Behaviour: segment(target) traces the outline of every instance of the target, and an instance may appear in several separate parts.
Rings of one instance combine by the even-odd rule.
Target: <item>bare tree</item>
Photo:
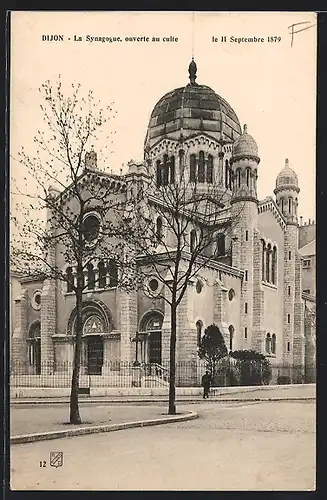
[[[179,149],[178,168],[175,164],[175,157],[169,159],[168,151],[164,163],[156,164],[156,170],[147,159],[147,173],[128,203],[130,216],[123,221],[131,229],[125,231],[129,247],[137,256],[139,276],[155,275],[163,285],[160,297],[168,304],[171,314],[170,334],[169,381],[169,401],[168,414],[176,414],[175,396],[176,366],[177,312],[190,281],[197,273],[215,259],[230,259],[231,247],[225,248],[226,236],[231,235],[242,209],[240,205],[231,212],[228,203],[227,187],[223,188],[214,180],[213,165],[211,160],[191,164],[190,169],[185,160],[185,151],[182,142]],[[138,281],[144,284],[144,278]]]
[[[24,172],[26,187],[12,186],[16,193],[20,194],[16,207],[12,207],[12,246],[11,259],[16,268],[26,276],[38,274],[45,280],[59,280],[66,283],[69,291],[74,293],[76,302],[75,343],[70,402],[70,423],[77,424],[81,422],[78,403],[80,364],[82,337],[82,313],[83,291],[102,279],[101,275],[96,276],[92,266],[93,259],[101,257],[105,272],[109,272],[111,283],[120,284],[128,288],[130,267],[125,273],[123,263],[126,258],[115,214],[120,211],[126,188],[120,176],[109,175],[97,169],[97,156],[91,147],[105,130],[109,119],[114,117],[112,106],[102,109],[90,90],[86,98],[81,95],[80,85],[74,86],[64,95],[60,79],[55,86],[49,81],[45,82],[40,89],[43,100],[41,107],[46,129],[38,132],[35,139],[36,156],[30,156],[23,147],[17,157],[21,165],[20,172]],[[70,266],[67,270],[67,262],[77,270],[75,280]],[[111,139],[107,135],[103,141],[107,149]],[[107,286],[105,281],[100,287]],[[30,186],[35,186],[35,193]]]

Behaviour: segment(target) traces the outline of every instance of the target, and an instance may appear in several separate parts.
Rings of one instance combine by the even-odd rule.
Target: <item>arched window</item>
[[[207,166],[206,179],[207,183],[213,183],[213,157],[212,155],[208,155],[207,162]]]
[[[195,249],[196,245],[196,242],[197,238],[196,231],[197,230],[193,229],[190,234],[190,249],[191,253],[193,253]]]
[[[231,324],[228,329],[229,331],[229,337],[230,335],[229,342],[229,346],[231,352],[233,349],[233,344],[234,332],[234,328]]]
[[[274,334],[272,335],[271,344],[271,352],[272,354],[276,354],[276,335]]]
[[[272,283],[276,285],[277,283],[277,250],[276,246],[273,247],[272,258]]]
[[[89,263],[87,266],[88,287],[89,290],[91,290],[95,288],[95,274],[92,263]]]
[[[265,259],[266,249],[266,245],[264,240],[260,240],[262,241],[262,281],[265,281]]]
[[[170,161],[170,183],[172,183],[172,185],[175,181],[175,156],[171,156]]]
[[[270,333],[267,333],[265,341],[265,349],[267,354],[271,354],[271,337]]]
[[[115,261],[111,260],[110,259],[109,266],[109,277],[110,287],[117,287],[118,281],[118,267]]]
[[[163,164],[162,181],[162,185],[166,185],[168,184],[169,176],[169,167],[168,156],[169,155],[165,154],[163,160]]]
[[[199,157],[198,176],[198,182],[200,183],[204,183],[205,179],[205,166],[204,153],[205,152],[201,151],[199,153]]]
[[[160,187],[162,184],[162,170],[160,162],[160,160],[157,160],[156,165],[156,177],[157,187]]]
[[[69,293],[73,291],[74,279],[73,273],[72,271],[72,267],[68,267],[66,271],[67,287],[67,293]]]
[[[266,281],[269,282],[270,282],[270,277],[271,255],[271,246],[272,245],[268,244],[266,252]]]
[[[225,161],[225,188],[228,189],[229,183],[229,163],[227,158]]]
[[[216,256],[221,256],[225,255],[225,235],[221,233],[218,233],[217,238],[217,247]]]
[[[229,165],[228,172],[228,188],[231,189],[232,189],[232,171],[230,166]]]
[[[248,188],[250,185],[250,169],[246,169],[246,184]]]
[[[99,288],[105,288],[106,286],[106,279],[107,271],[104,263],[102,261],[98,263],[99,281]]]
[[[158,242],[162,241],[163,235],[163,223],[161,218],[159,216],[156,221],[156,237]]]
[[[196,322],[197,340],[197,346],[199,347],[201,345],[201,341],[202,333],[203,324],[201,320],[199,320]]]
[[[241,171],[242,170],[238,169],[236,175],[237,173],[237,187],[239,187],[240,189],[241,183]]]
[[[180,149],[178,153],[179,161],[179,172],[180,178],[183,178],[184,174],[184,150]]]
[[[28,340],[28,353],[29,363],[33,368],[35,374],[41,374],[41,324],[39,319],[31,324],[28,333],[27,342]]]
[[[288,200],[288,210],[289,214],[293,213],[291,211],[292,205],[292,201],[290,197]]]
[[[192,154],[190,157],[190,182],[195,182],[196,180],[196,158],[195,154]]]

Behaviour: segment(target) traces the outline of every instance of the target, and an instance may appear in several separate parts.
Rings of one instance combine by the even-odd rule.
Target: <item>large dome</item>
[[[240,136],[242,132],[238,117],[227,101],[217,94],[214,90],[207,86],[195,83],[196,75],[196,66],[193,60],[189,67],[190,79],[190,83],[185,86],[177,88],[169,92],[162,97],[155,106],[151,114],[145,141],[145,146],[151,147],[164,137],[178,139],[182,133],[185,138],[193,136],[201,132],[205,132],[218,140],[223,140],[229,142],[233,142]]]

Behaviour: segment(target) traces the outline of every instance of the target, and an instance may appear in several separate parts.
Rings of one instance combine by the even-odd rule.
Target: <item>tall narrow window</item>
[[[241,185],[241,171],[239,168],[237,171],[237,187],[240,187]]]
[[[168,156],[169,155],[165,154],[163,159],[162,176],[162,185],[166,185],[168,184],[169,176],[169,167]]]
[[[284,212],[284,200],[282,197],[281,202],[281,210],[283,214]]]
[[[229,346],[231,352],[233,349],[233,344],[234,332],[234,328],[231,324],[228,329],[229,329],[229,337],[230,335],[229,342]]]
[[[245,235],[245,240],[248,241],[248,230],[246,230]]]
[[[184,178],[184,173],[185,175],[184,168],[184,150],[180,149],[178,153],[179,161],[179,172],[180,178]]]
[[[204,153],[205,152],[201,151],[199,153],[199,157],[198,176],[198,182],[200,183],[204,183],[205,179],[205,166]]]
[[[221,256],[225,255],[225,235],[221,233],[218,233],[217,238],[217,250],[216,254],[217,256]]]
[[[175,182],[175,156],[171,156],[170,161],[170,183],[174,184]]]
[[[271,246],[272,245],[268,244],[266,252],[266,281],[269,282],[270,282],[270,270],[271,262],[270,264],[271,256]]]
[[[290,297],[291,293],[291,288],[292,287],[288,286],[288,294]]]
[[[89,263],[87,267],[88,285],[88,289],[91,290],[95,288],[95,274],[92,263]]]
[[[289,313],[287,316],[288,323],[289,325],[291,321],[291,317]]]
[[[288,254],[288,259],[291,260],[292,256],[291,251],[289,251]]]
[[[163,236],[163,223],[161,218],[159,216],[156,221],[156,237],[158,242],[160,242],[162,240]]]
[[[198,320],[196,323],[197,339],[197,346],[199,347],[201,344],[202,330],[203,326],[202,321]]]
[[[270,333],[267,333],[265,341],[265,349],[267,354],[271,354],[271,337]]]
[[[288,200],[288,211],[290,215],[291,213],[291,207],[292,201],[290,197]]]
[[[110,260],[109,265],[109,273],[110,287],[117,287],[118,283],[118,268],[116,262],[112,260]]]
[[[273,247],[272,258],[272,282],[273,284],[277,284],[277,250],[275,246]]]
[[[290,343],[288,340],[287,345],[287,352],[290,352]]]
[[[246,169],[246,184],[248,188],[250,185],[250,169]]]
[[[190,247],[191,253],[193,253],[195,249],[196,245],[196,230],[193,229],[190,234]]]
[[[245,270],[245,281],[248,281],[248,270]]]
[[[271,344],[271,352],[272,354],[276,354],[276,335],[274,334],[272,335]]]
[[[101,261],[98,265],[99,277],[99,288],[105,288],[106,286],[106,278],[107,272],[105,264]]]
[[[229,163],[227,158],[225,161],[225,188],[228,189],[229,185]]]
[[[246,301],[245,306],[245,314],[249,313],[248,312],[248,304]]]
[[[156,165],[156,171],[157,187],[160,187],[162,183],[162,170],[160,162],[160,160],[157,160]]]
[[[74,278],[71,266],[70,268],[69,266],[66,271],[67,281],[67,293],[69,293],[73,291],[74,279]]]
[[[190,157],[190,182],[195,182],[196,180],[196,158],[195,154],[192,154]]]
[[[262,281],[265,281],[265,263],[266,247],[265,242],[264,240],[260,240],[262,241]]]
[[[245,327],[244,334],[244,338],[247,339],[247,327]]]
[[[213,183],[213,157],[212,155],[208,155],[207,162],[207,166],[206,179],[207,183]]]

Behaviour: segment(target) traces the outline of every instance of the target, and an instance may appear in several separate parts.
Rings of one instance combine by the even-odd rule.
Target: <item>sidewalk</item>
[[[11,417],[10,432],[11,436],[17,436],[45,432],[60,431],[80,427],[88,427],[111,424],[119,424],[128,422],[167,417],[167,411],[165,407],[146,406],[148,407],[134,406],[131,407],[127,406],[87,406],[81,402],[80,407],[80,413],[83,423],[77,426],[69,424],[69,405],[60,405],[53,407],[30,406],[29,408],[15,407],[11,408],[10,417]]]
[[[314,385],[290,385],[286,386],[262,386],[247,388],[240,387],[238,390],[231,393],[220,388],[220,394],[211,393],[209,401],[223,401],[283,400],[303,400],[305,399],[314,400],[316,396],[316,389]],[[149,396],[140,396],[136,395],[130,396],[88,396],[80,395],[79,400],[86,403],[93,404],[101,403],[112,404],[150,404],[159,403],[163,404],[168,403],[168,395],[162,396],[157,395]],[[69,397],[32,398],[23,398],[11,399],[11,406],[31,405],[38,404],[42,405],[53,404],[65,404],[69,403]],[[198,403],[204,400],[201,395],[176,395],[176,403]]]

